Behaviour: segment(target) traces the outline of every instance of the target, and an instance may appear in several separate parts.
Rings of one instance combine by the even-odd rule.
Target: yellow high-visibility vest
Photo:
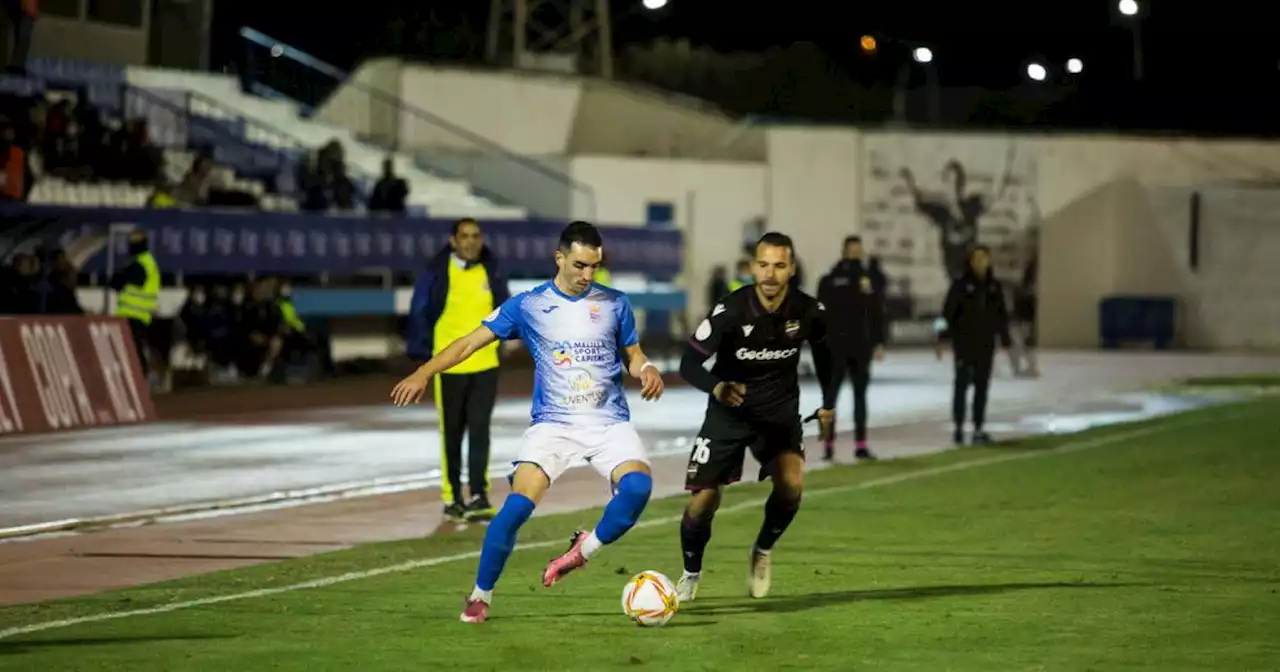
[[[605,268],[602,267],[597,269],[594,278],[594,282],[600,286],[609,287],[611,286],[611,273]]]
[[[143,285],[127,285],[118,293],[115,315],[150,325],[158,306],[158,299],[161,283],[161,276],[154,258],[150,252],[143,252],[135,256],[135,260],[144,270],[147,275]]]
[[[306,329],[305,324],[298,315],[296,309],[290,300],[284,299],[278,299],[278,306],[283,320],[290,329],[299,334],[305,333]]]

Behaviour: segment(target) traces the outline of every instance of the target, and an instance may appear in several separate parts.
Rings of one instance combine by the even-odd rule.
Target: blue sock
[[[492,591],[515,545],[518,531],[534,512],[535,503],[527,497],[513,493],[506,498],[501,509],[489,525],[485,536],[477,574],[476,587],[485,591]]]
[[[652,488],[652,479],[650,475],[642,472],[632,472],[623,476],[618,482],[614,496],[606,507],[602,517],[595,529],[595,535],[602,544],[609,544],[619,539],[636,524],[650,497]]]

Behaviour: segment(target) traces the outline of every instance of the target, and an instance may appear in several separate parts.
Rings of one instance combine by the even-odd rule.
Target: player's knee
[[[686,515],[690,518],[705,523],[711,522],[717,511],[721,500],[719,488],[707,488],[693,492],[686,510]]]
[[[775,481],[773,493],[782,501],[793,504],[798,507],[803,497],[803,483],[801,478],[788,478],[784,477]]]
[[[645,472],[636,471],[624,474],[617,484],[615,496],[625,500],[638,512],[646,505],[651,496],[653,483],[651,475]]]

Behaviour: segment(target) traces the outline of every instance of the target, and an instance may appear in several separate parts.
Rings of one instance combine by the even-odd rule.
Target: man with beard
[[[759,479],[771,478],[773,490],[765,504],[763,524],[751,551],[748,578],[748,594],[756,599],[767,596],[771,583],[771,551],[799,511],[803,486],[804,448],[799,406],[798,368],[801,345],[807,341],[812,347],[816,372],[822,387],[823,406],[815,413],[824,436],[829,433],[832,416],[831,354],[828,349],[825,311],[821,302],[789,285],[794,271],[794,249],[790,237],[770,231],[757,242],[752,263],[753,282],[718,301],[695,330],[680,364],[681,376],[708,396],[706,416],[690,453],[685,486],[691,493],[679,530],[685,569],[677,585],[677,597],[682,604],[696,599],[705,551],[711,537],[712,523],[726,486],[741,479],[747,449],[762,464]],[[703,365],[712,355],[717,361],[709,372]]]

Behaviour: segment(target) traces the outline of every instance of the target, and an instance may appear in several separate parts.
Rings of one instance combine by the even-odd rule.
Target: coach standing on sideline
[[[867,446],[867,394],[872,360],[882,361],[886,332],[884,307],[881,294],[865,262],[861,237],[849,236],[844,240],[843,257],[819,283],[817,298],[825,306],[833,361],[833,390],[838,394],[847,371],[852,383],[855,430],[855,458],[871,460],[877,459]],[[828,461],[834,459],[834,429],[825,438],[825,457]]]
[[[454,223],[449,240],[449,247],[440,251],[416,281],[408,318],[407,354],[420,364],[426,362],[451,342],[468,334],[510,296],[506,280],[500,273],[494,256],[484,243],[481,227],[475,219],[463,218]],[[498,389],[499,345],[496,341],[434,379],[435,402],[442,438],[442,469],[445,473],[441,488],[445,516],[453,522],[491,519],[494,513],[488,498],[488,474],[490,455],[490,424]],[[470,486],[470,501],[464,504],[461,479],[463,433],[468,437],[468,467]]]
[[[944,316],[952,347],[955,367],[953,402],[954,443],[963,444],[968,387],[973,386],[973,444],[990,444],[993,440],[984,430],[988,393],[994,361],[997,337],[1007,351],[1012,343],[1008,326],[1008,315],[1003,286],[992,274],[989,248],[978,245],[971,251],[964,275],[952,282],[944,306]]]

